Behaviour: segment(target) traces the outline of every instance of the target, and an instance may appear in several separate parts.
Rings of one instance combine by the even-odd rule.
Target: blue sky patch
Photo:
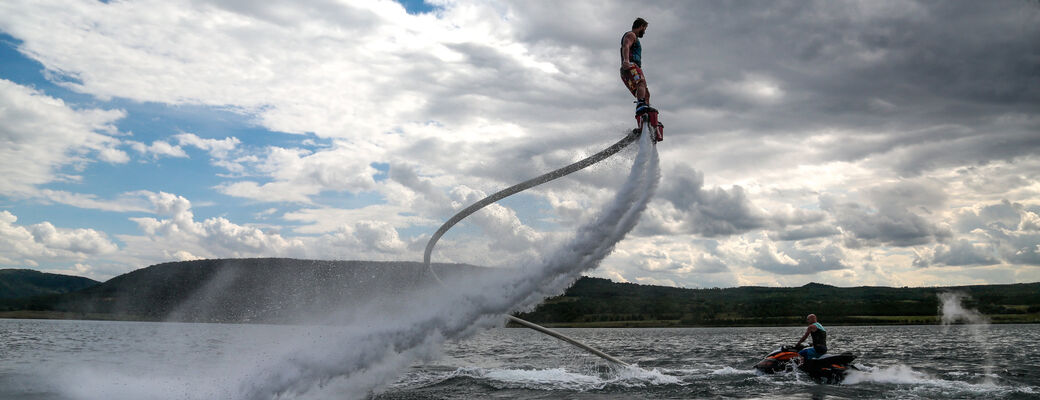
[[[420,14],[433,12],[440,8],[436,6],[430,4],[425,1],[421,0],[396,0],[400,3],[405,7],[406,11],[410,14]]]

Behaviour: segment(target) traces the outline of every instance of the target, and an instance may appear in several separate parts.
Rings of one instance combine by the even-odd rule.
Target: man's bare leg
[[[650,104],[649,92],[645,83],[646,82],[640,82],[637,87],[636,94],[637,100],[643,99],[647,104]]]

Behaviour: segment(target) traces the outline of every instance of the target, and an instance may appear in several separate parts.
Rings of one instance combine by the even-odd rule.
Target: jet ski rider
[[[818,322],[815,314],[809,314],[806,319],[809,324],[804,335],[800,339],[795,346],[799,345],[810,336],[812,337],[812,345],[798,352],[803,358],[803,360],[808,360],[820,357],[827,353],[826,338],[827,334],[825,328]]]

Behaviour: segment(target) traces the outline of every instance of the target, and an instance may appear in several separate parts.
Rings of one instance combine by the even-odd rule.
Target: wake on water
[[[555,368],[534,370],[518,369],[490,369],[469,367],[459,369],[451,373],[448,378],[459,377],[469,377],[483,380],[488,384],[499,389],[510,388],[519,388],[549,391],[553,390],[582,391],[601,390],[610,386],[619,387],[643,387],[649,385],[682,384],[679,378],[662,373],[659,369],[647,370],[636,368],[621,368],[610,374],[593,374],[569,371],[565,368]]]
[[[936,294],[940,299],[939,312],[944,334],[950,334],[949,328],[952,324],[959,323],[966,324],[974,345],[980,349],[982,354],[983,381],[977,384],[944,380],[913,369],[905,365],[894,365],[883,367],[868,367],[860,365],[859,371],[851,371],[842,383],[849,384],[856,384],[869,382],[941,386],[956,387],[973,391],[986,391],[994,387],[992,355],[985,337],[986,330],[989,326],[989,319],[984,315],[976,310],[964,307],[962,303],[967,296],[958,292],[944,292]]]
[[[260,365],[240,378],[239,391],[233,397],[248,399],[260,399],[303,396],[318,387],[331,386],[339,396],[363,397],[387,385],[411,363],[436,357],[443,341],[468,337],[480,331],[504,325],[503,314],[532,309],[547,297],[559,295],[586,271],[595,268],[633,228],[652,197],[660,178],[659,157],[648,135],[642,135],[637,156],[628,178],[611,203],[593,220],[580,228],[572,239],[539,264],[475,277],[470,280],[445,282],[446,287],[431,286],[406,295],[412,306],[399,308],[389,317],[385,307],[373,306],[351,316],[355,323],[353,327],[332,329],[322,337],[308,337],[293,345],[285,346],[282,354],[260,361]]]

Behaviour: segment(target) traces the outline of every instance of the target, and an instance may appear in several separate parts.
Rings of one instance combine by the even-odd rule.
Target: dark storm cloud
[[[941,245],[936,248],[934,256],[927,262],[920,258],[914,260],[914,265],[919,267],[935,264],[950,266],[984,266],[997,264],[1001,262],[995,257],[996,252],[991,245],[977,245],[967,240],[961,239],[949,245]]]
[[[730,272],[730,268],[721,260],[713,257],[702,256],[696,260],[692,273],[697,274],[709,274]]]
[[[464,65],[468,68],[472,68],[468,74],[453,85],[451,90],[460,91],[469,94],[480,94],[499,100],[516,100],[518,96],[525,95],[537,96],[536,92],[517,85],[517,83],[530,81],[527,69],[517,63],[517,60],[497,48],[483,44],[464,43],[447,46],[465,58]]]
[[[794,139],[826,129],[838,137],[817,153],[821,159],[860,160],[870,155],[903,150],[893,168],[912,172],[964,162],[980,162],[1036,153],[1040,147],[1038,118],[1023,118],[1001,143],[984,142],[1000,124],[994,116],[1034,116],[1040,105],[1040,7],[1034,2],[1014,1],[998,2],[793,2],[718,2],[686,3],[650,18],[652,32],[644,44],[652,90],[659,103],[713,109],[732,116],[709,121],[687,120],[693,128],[749,130],[761,135],[787,135]],[[756,74],[773,81],[783,94],[774,102],[759,102],[724,88]],[[933,142],[948,143],[954,154],[933,151],[930,146],[913,146]]]
[[[783,275],[813,274],[825,271],[846,269],[850,268],[843,263],[844,253],[838,246],[831,245],[817,251],[803,250],[789,244],[781,244],[778,248],[786,259],[768,245],[762,245],[752,260],[752,266],[761,270]]]
[[[960,213],[956,218],[954,222],[954,227],[960,232],[970,232],[977,229],[986,230],[1014,230],[1021,222],[1021,213],[1025,210],[1022,204],[1014,203],[1004,200],[1000,203],[986,206],[973,210],[966,210]]]
[[[709,237],[737,234],[765,227],[769,224],[767,217],[753,206],[741,187],[736,186],[728,191],[719,188],[705,189],[703,173],[686,166],[680,166],[669,173],[657,195],[658,198],[670,202],[682,215],[684,233],[692,233]]]
[[[932,254],[919,255],[914,262],[914,266],[921,267],[940,266],[985,266],[999,264],[1012,264],[1036,266],[1040,264],[1040,218],[1035,211],[1018,203],[1013,203],[1006,200],[1000,203],[963,211],[957,214],[952,223],[953,230],[961,239],[948,244],[938,244],[931,249]]]
[[[972,136],[960,138],[940,139],[930,143],[911,146],[892,151],[889,156],[880,158],[879,161],[890,165],[904,176],[913,176],[929,170],[967,165],[984,165],[991,161],[999,160],[1013,162],[1016,157],[1035,154],[1040,148],[1040,124],[1040,117],[1029,121],[1022,121],[1022,125],[1033,125],[1029,126],[999,127],[994,124],[986,124],[972,130]]]
[[[774,240],[788,240],[793,241],[832,236],[840,233],[828,219],[828,214],[822,211],[799,209],[768,211],[756,206],[739,185],[727,189],[705,187],[703,173],[685,165],[680,164],[665,173],[656,197],[671,204],[672,209],[662,209],[655,212],[656,217],[644,218],[637,233],[646,235],[665,234],[692,234],[707,237],[721,237],[741,234],[760,229],[775,230],[779,232],[770,234]]]
[[[774,240],[791,241],[795,241],[827,237],[837,235],[841,233],[836,227],[828,223],[824,223],[795,227],[790,229],[786,229],[770,235],[770,238]]]
[[[857,248],[882,245],[890,245],[902,247],[926,244],[950,237],[950,232],[918,215],[905,209],[895,208],[886,208],[875,211],[854,203],[827,204],[827,210],[833,214],[845,234],[844,240],[847,247],[852,248]]]
[[[845,244],[848,248],[857,248],[881,245],[906,246],[922,245],[945,240],[952,236],[952,231],[947,226],[933,222],[930,217],[945,203],[945,196],[941,187],[934,183],[926,181],[903,181],[892,184],[882,185],[865,189],[863,194],[870,200],[869,204],[841,201],[831,196],[822,196],[820,200],[821,209],[828,213],[843,231]]]
[[[944,206],[947,200],[947,196],[941,183],[929,180],[904,180],[880,185],[864,189],[865,196],[879,209],[899,208],[920,210],[927,213],[931,213]]]
[[[1040,249],[1038,245],[1040,241],[1040,234],[1032,234],[1019,232],[1009,233],[988,232],[985,236],[996,239],[987,240],[983,243],[975,243],[963,239],[949,245],[936,245],[933,256],[918,256],[913,263],[914,267],[949,266],[963,266],[970,267],[987,266],[999,264],[1013,264],[1029,266],[1040,266]]]
[[[995,247],[994,256],[1006,263],[1031,265],[1035,266],[1040,265],[1040,227],[1037,223],[1040,219],[1035,211],[1030,209],[1019,203],[1013,203],[1005,200],[1000,203],[961,213],[956,219],[954,227],[964,235],[970,234],[988,243],[993,243]]]
[[[866,166],[912,176],[931,169],[983,164],[992,160],[1010,160],[1040,151],[1040,118],[1033,116],[1040,105],[1040,27],[1040,7],[1028,2],[810,2],[726,3],[706,2],[649,2],[638,6],[566,4],[557,8],[541,2],[516,3],[501,11],[535,60],[551,62],[563,72],[546,76],[520,65],[508,50],[475,43],[448,44],[465,62],[441,67],[467,69],[443,87],[425,109],[450,125],[452,119],[504,113],[524,129],[534,129],[540,121],[576,121],[605,115],[591,111],[627,102],[625,92],[615,80],[618,41],[635,16],[647,17],[651,27],[643,41],[645,65],[653,97],[669,117],[670,135],[697,135],[712,140],[727,168],[759,168],[790,165],[793,154],[805,162],[878,160]],[[666,179],[663,196],[689,217],[684,231],[710,236],[736,234],[773,225],[791,226],[755,209],[741,187],[705,189],[701,178],[668,188]],[[588,145],[588,137],[604,132],[565,132],[536,141],[503,140],[455,151],[491,154],[495,165],[473,166],[459,172],[506,183],[528,178],[532,172],[572,162],[569,156]],[[842,218],[854,234],[852,243],[926,243],[944,234],[924,218],[913,217],[920,209],[898,212],[899,207],[887,207],[881,215],[856,214]],[[834,229],[796,226],[773,236],[788,241],[833,235]],[[755,84],[773,85],[776,98],[757,97]],[[613,86],[589,85],[590,79],[606,76]],[[711,110],[712,118],[687,110]],[[598,179],[602,175],[586,174],[575,179]],[[871,233],[870,224],[888,222]]]
[[[420,178],[413,168],[403,165],[393,164],[389,170],[389,178],[394,181],[410,189],[426,198],[428,202],[435,204],[450,204],[450,199],[430,181],[426,179]]]
[[[1021,247],[1008,257],[1007,261],[1010,263],[1030,265],[1031,266],[1040,266],[1040,248],[1035,244],[1032,246],[1025,246]],[[1035,235],[1033,237],[1035,242],[1040,235]]]

